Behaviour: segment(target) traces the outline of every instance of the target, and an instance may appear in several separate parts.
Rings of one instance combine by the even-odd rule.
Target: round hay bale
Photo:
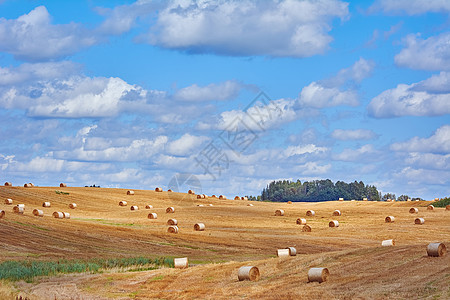
[[[365,197],[361,200],[365,201],[368,201],[368,198]]]
[[[432,210],[430,211],[434,210],[434,206],[432,205],[428,205],[427,208],[427,210]]]
[[[196,205],[199,207],[205,207],[203,206],[205,205],[201,204]]]
[[[5,214],[5,211],[1,210],[0,211],[0,219],[4,218]]]
[[[275,211],[275,216],[284,216],[284,211],[285,210],[279,209]]]
[[[42,207],[51,207],[51,203],[49,202],[43,202]]]
[[[18,204],[15,206],[20,207],[21,207],[25,208],[25,204]]]
[[[240,268],[239,267],[238,276],[239,281],[247,280],[254,281],[258,281],[260,277],[260,273],[258,268],[254,266],[244,266]]]
[[[68,186],[64,183],[60,183],[60,187],[66,187]]]
[[[302,229],[303,232],[311,232],[312,229],[311,228],[309,225],[304,225]]]
[[[127,195],[133,195],[136,193],[133,191],[129,190],[128,192],[127,190]]]
[[[168,189],[167,192],[172,192],[172,190],[170,189]]]
[[[248,206],[254,206],[254,205],[250,203],[248,204],[246,205]]]
[[[214,205],[210,203],[209,205],[208,203],[208,206],[212,206]]]
[[[393,216],[388,216],[385,218],[385,222],[387,223],[391,223],[395,221],[395,217]]]
[[[183,268],[188,268],[188,258],[186,257],[182,258],[174,258],[174,268],[185,269]]]
[[[178,225],[178,221],[175,219],[170,219],[167,221],[167,225]]]
[[[11,199],[5,199],[5,204],[9,205],[13,204],[13,200]]]
[[[199,194],[199,196],[198,194],[196,198],[198,199],[202,199],[202,195]]]
[[[202,194],[202,198],[205,199],[209,198],[206,194]]]
[[[329,222],[329,227],[339,227],[339,222],[337,220],[333,220]]]
[[[242,200],[248,201],[248,197],[244,196],[245,197],[241,197],[241,201]]]
[[[413,207],[409,209],[409,213],[414,214],[414,213],[418,213],[418,208]]]
[[[217,198],[216,195],[213,194],[211,197],[213,198]]]
[[[307,220],[303,218],[299,218],[296,220],[296,224],[301,225],[305,225],[307,221],[305,221]]]
[[[159,187],[156,187],[155,190],[155,192],[163,192],[163,189]]]
[[[205,229],[205,224],[203,223],[196,223],[194,226],[194,230],[197,231],[204,231]]]
[[[220,194],[219,199],[223,200],[227,199],[226,196],[221,195]]]
[[[339,198],[339,201],[344,201],[344,198]]]
[[[13,207],[13,212],[17,214],[23,214],[25,210],[25,208],[23,204],[21,205],[23,206],[19,206],[19,205]]]
[[[25,186],[23,187],[27,188],[30,188],[34,186],[32,183],[27,183],[23,185]]]
[[[145,207],[145,209],[151,209],[154,207],[151,205],[147,204]]]
[[[241,199],[240,196],[235,196],[234,200],[240,200]]]
[[[425,221],[424,218],[416,218],[415,220],[415,224],[418,225],[420,225],[424,224]]]
[[[169,226],[168,229],[168,233],[175,233],[175,234],[179,232],[179,230],[178,226]]]
[[[130,207],[130,210],[135,211],[139,209],[139,207],[135,205],[134,205]]]
[[[388,240],[383,240],[381,244],[383,246],[393,246],[395,245],[395,241],[392,239]]]
[[[77,204],[75,203],[70,203],[69,206],[70,209],[74,209],[77,208]]]
[[[192,195],[196,193],[192,190],[188,190],[188,194],[192,194]]]
[[[62,219],[64,218],[64,213],[62,212],[55,212],[57,211],[53,212],[52,216],[55,218]]]
[[[289,249],[277,249],[277,256],[283,258],[289,257],[290,256],[289,251]]]
[[[446,208],[446,210],[450,211],[450,205],[447,205]]]
[[[36,216],[42,217],[44,216],[44,212],[43,211],[38,209],[34,209],[33,211],[33,215]]]
[[[313,210],[309,210],[306,212],[306,216],[315,216],[315,211]]]
[[[63,215],[65,219],[70,219],[70,213],[64,212],[63,211]]]
[[[295,247],[287,247],[287,248],[289,251],[289,255],[292,256],[296,256],[297,252]]]
[[[175,211],[174,207],[170,207],[166,208],[166,213],[174,213]]]
[[[341,216],[341,214],[342,214],[340,210],[335,210],[332,215],[335,216]]]
[[[321,283],[327,281],[329,276],[329,272],[327,268],[310,268],[310,269],[308,272],[308,282],[317,282]]]
[[[12,186],[12,183],[10,182],[5,182],[4,186]]]
[[[292,204],[292,201],[288,201],[287,204]]]
[[[157,214],[155,213],[149,213],[148,215],[148,219],[157,219]]]
[[[119,206],[127,206],[127,201],[120,201],[119,204]]]
[[[427,248],[427,252],[428,256],[436,257],[440,257],[444,256],[447,252],[447,250],[445,244],[437,242],[436,243],[432,243],[428,244]]]

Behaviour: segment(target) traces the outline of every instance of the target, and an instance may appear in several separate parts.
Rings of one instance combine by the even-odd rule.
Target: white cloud
[[[333,38],[327,33],[331,30],[330,22],[335,18],[346,19],[349,15],[347,3],[335,0],[305,1],[270,1],[260,2],[253,0],[243,1],[170,1],[164,9],[159,10],[155,26],[151,27],[147,36],[142,36],[140,39],[160,47],[200,53],[213,53],[221,55],[236,55],[240,56],[257,55],[307,57],[325,52]]]
[[[308,162],[306,163],[301,165],[297,165],[293,167],[294,172],[299,172],[301,175],[308,176],[323,175],[329,173],[330,170],[332,166],[333,165],[329,164],[321,165],[315,162]]]
[[[52,25],[50,15],[44,6],[39,6],[32,10],[30,13],[23,15],[16,19],[0,19],[0,51],[7,52],[13,54],[16,58],[31,61],[37,61],[48,60],[67,56],[77,52],[82,49],[94,45],[99,40],[88,30],[74,23],[59,25]]]
[[[203,87],[199,86],[196,84],[177,90],[173,97],[177,101],[197,102],[216,100],[222,101],[232,99],[238,96],[239,93],[244,86],[244,85],[236,81],[227,81],[217,84],[213,83]]]
[[[450,12],[450,2],[443,0],[394,0],[396,1],[388,0],[377,0],[369,9],[370,12],[378,11],[381,10],[385,13],[397,14],[401,13],[405,13],[409,15],[416,15],[423,14],[428,12],[445,13]]]
[[[450,154],[443,155],[430,153],[425,153],[411,152],[405,160],[405,163],[410,166],[413,166],[417,168],[431,169],[442,170],[450,170]]]
[[[370,161],[375,161],[380,160],[381,155],[381,151],[377,150],[372,144],[366,144],[357,149],[345,148],[341,153],[333,155],[333,160],[352,162],[357,162],[364,163]]]
[[[394,177],[403,182],[407,181],[408,185],[422,185],[426,184],[437,185],[448,185],[450,182],[449,180],[450,176],[450,172],[447,170],[442,170],[442,171],[422,169],[416,169],[409,167],[405,167],[400,171],[394,174]]]
[[[57,159],[49,157],[36,157],[27,162],[14,162],[9,164],[8,169],[9,171],[20,172],[43,173],[51,172],[55,173],[62,172],[95,171],[103,171],[111,168],[111,165],[102,163],[103,164],[95,164],[82,162],[72,161],[68,161],[61,159]]]
[[[202,144],[206,141],[210,139],[203,136],[194,136],[187,133],[181,137],[177,140],[174,141],[167,144],[166,150],[171,154],[179,156],[188,156],[194,154],[193,151],[199,152],[202,148]]]
[[[133,140],[126,146],[111,147],[99,150],[86,150],[84,146],[72,150],[54,151],[54,157],[61,159],[87,161],[104,161],[123,162],[147,160],[159,152],[163,151],[164,147],[168,140],[167,136],[159,136],[152,140],[146,139]]]
[[[38,81],[49,80],[53,80],[56,78],[63,78],[69,75],[72,75],[78,71],[79,67],[76,63],[66,61],[60,62],[29,63],[22,64],[17,67],[4,68],[0,67],[0,86],[10,86]]]
[[[371,75],[375,63],[361,58],[348,68],[345,68],[341,70],[333,77],[319,81],[315,81],[303,88],[298,97],[298,105],[302,108],[306,107],[313,108],[321,108],[338,106],[343,105],[355,106],[359,105],[358,94],[354,88],[341,88],[345,85],[357,85],[364,79]]]
[[[400,53],[395,56],[395,61],[397,65],[413,69],[428,70],[450,70],[450,32],[446,32],[437,36],[433,36],[426,39],[422,39],[417,35],[408,35],[405,40],[406,47],[400,51]]]
[[[326,107],[330,107],[343,105],[356,106],[359,104],[357,92],[352,90],[345,91],[341,91],[339,88],[335,87],[330,88],[322,86],[321,83],[313,82],[301,90],[299,97],[299,102],[302,107],[322,108]]]
[[[415,116],[436,116],[450,114],[450,101],[448,101],[450,95],[449,86],[449,74],[443,72],[426,80],[408,85],[404,84],[400,84],[395,88],[384,91],[379,95],[372,99],[368,107],[368,111],[371,116],[378,118],[384,118],[406,116],[410,115]]]
[[[408,141],[404,142],[395,143],[391,145],[391,149],[395,151],[412,152],[434,153],[441,154],[446,154],[450,153],[450,125],[444,125],[436,130],[434,134],[428,138],[424,138],[414,137]]]
[[[331,137],[338,140],[368,140],[376,138],[377,135],[371,130],[363,129],[348,130],[340,129],[336,129],[331,133]]]
[[[325,147],[317,147],[316,145],[312,144],[307,144],[309,145],[301,146],[288,146],[283,152],[283,153],[285,157],[289,157],[297,155],[309,154],[312,153],[325,152],[329,149]]]
[[[28,116],[68,118],[91,117],[109,117],[118,115],[123,110],[128,110],[125,99],[131,93],[136,101],[145,101],[146,91],[137,86],[131,85],[119,78],[109,78],[97,77],[93,78],[78,76],[74,76],[67,79],[45,81],[38,84],[24,87],[18,87],[14,86],[4,91],[3,95],[0,95],[0,105],[6,108],[17,108],[27,110]]]

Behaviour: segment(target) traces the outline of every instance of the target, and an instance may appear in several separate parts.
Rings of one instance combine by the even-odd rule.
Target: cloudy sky
[[[18,185],[30,182],[42,186],[54,186],[64,181],[71,186],[95,185],[141,189],[166,188],[176,173],[194,174],[198,178],[203,192],[229,195],[259,194],[265,185],[275,179],[307,180],[322,179],[360,181],[377,186],[380,191],[426,198],[450,196],[450,2],[437,0],[381,0],[345,2],[336,0],[298,1],[291,0],[263,1],[150,1],[90,0],[76,1],[0,0],[0,179]]]

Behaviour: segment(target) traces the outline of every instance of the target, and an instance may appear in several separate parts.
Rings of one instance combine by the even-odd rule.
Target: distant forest
[[[302,183],[299,179],[295,182],[287,180],[271,182],[267,187],[263,189],[262,194],[256,200],[279,202],[285,202],[289,201],[296,202],[313,202],[337,200],[340,198],[347,200],[355,199],[356,200],[361,200],[365,198],[372,201],[378,201],[382,197],[375,186],[366,185],[361,181],[359,182],[355,181],[350,183],[346,183],[342,181],[338,181],[334,184],[330,179],[323,180],[306,181]]]

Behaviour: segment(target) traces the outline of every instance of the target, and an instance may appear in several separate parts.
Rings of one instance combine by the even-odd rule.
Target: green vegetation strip
[[[24,280],[27,282],[32,282],[33,278],[40,276],[50,276],[59,274],[80,273],[100,273],[107,269],[120,268],[125,269],[134,267],[134,269],[147,270],[155,269],[161,266],[173,267],[173,258],[164,258],[164,257],[152,259],[150,258],[139,257],[135,258],[102,259],[80,260],[69,260],[47,261],[6,261],[0,264],[0,279],[15,281]]]
[[[450,197],[445,197],[447,198],[443,198],[438,201],[434,203],[433,202],[433,206],[438,207],[447,207],[445,206],[450,205]]]

